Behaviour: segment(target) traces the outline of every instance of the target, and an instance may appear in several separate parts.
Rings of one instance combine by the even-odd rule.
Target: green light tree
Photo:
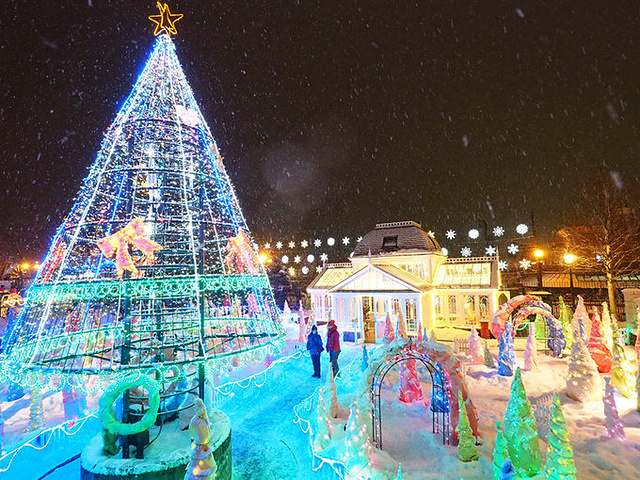
[[[503,429],[500,421],[496,421],[496,429],[497,433],[495,443],[493,454],[493,470],[494,474],[493,476],[494,480],[500,480],[502,467],[505,461],[509,459],[509,452]]]
[[[522,382],[520,368],[517,368],[511,387],[511,394],[504,417],[503,428],[505,440],[506,440],[510,458],[518,475],[529,477],[539,474],[542,469],[542,459],[535,419]]]
[[[564,335],[566,342],[566,348],[571,349],[571,345],[573,340],[571,322],[573,315],[571,308],[565,303],[563,298],[561,295],[559,298],[559,320],[562,326]]]
[[[459,442],[457,449],[458,458],[464,462],[468,462],[478,460],[479,456],[477,451],[476,444],[466,411],[465,403],[463,398],[462,391],[458,392],[459,399],[458,399],[460,409],[459,422],[456,428]]]
[[[559,398],[556,392],[554,395],[550,413],[549,433],[547,435],[548,446],[546,459],[544,467],[544,480],[576,480],[576,470],[573,459],[573,451],[569,439],[566,425]]]
[[[490,368],[495,368],[495,363],[493,359],[493,357],[490,351],[488,345],[488,343],[485,339],[484,348],[484,365]]]
[[[613,335],[613,356],[611,374],[611,383],[618,391],[622,395],[627,398],[632,398],[634,393],[635,381],[635,371],[632,365],[627,358],[624,348],[624,342],[621,332],[615,320],[611,324]]]

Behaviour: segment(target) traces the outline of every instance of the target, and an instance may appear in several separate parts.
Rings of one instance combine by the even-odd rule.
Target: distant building
[[[379,224],[358,243],[349,263],[326,264],[307,288],[316,322],[334,319],[348,341],[374,343],[383,337],[385,317],[390,314],[394,325],[401,314],[405,319],[409,335],[416,335],[420,324],[424,330],[445,326],[481,326],[481,322],[489,322],[498,306],[509,298],[507,293],[500,290],[501,282],[497,256],[469,258],[447,258],[437,241],[413,221]]]

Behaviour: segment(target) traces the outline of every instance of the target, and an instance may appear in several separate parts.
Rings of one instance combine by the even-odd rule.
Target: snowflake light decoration
[[[282,242],[278,241],[276,244],[276,248],[278,249],[282,249],[283,245]]]
[[[522,269],[525,270],[529,269],[531,266],[531,261],[530,261],[527,259],[522,259],[524,260],[520,260],[519,264]]]
[[[519,251],[519,249],[518,245],[512,243],[507,247],[508,253],[512,255],[516,255]]]
[[[305,275],[309,273],[309,268],[307,266],[303,266],[302,269],[302,273]]]
[[[328,259],[328,255],[326,253],[322,253],[320,256],[320,259],[322,262],[326,262]]]
[[[345,246],[349,244],[350,240],[348,237],[343,237],[342,242],[344,246],[345,244]]]
[[[529,229],[527,225],[523,223],[520,224],[516,226],[516,232],[521,235],[524,235],[528,233]]]
[[[335,239],[333,237],[329,237],[327,240],[327,245],[329,246],[333,246],[335,243]]]
[[[302,248],[307,248],[308,246],[309,245],[307,240],[302,240],[300,244]]]
[[[505,232],[504,228],[500,226],[497,226],[493,228],[493,233],[495,237],[501,237],[503,236]]]
[[[294,241],[290,241],[288,244],[288,247],[291,248],[295,248],[295,243]]]
[[[289,267],[288,272],[290,276],[295,276],[296,271],[295,270],[293,267]]]
[[[478,239],[480,234],[480,233],[476,228],[469,230],[468,235],[472,240]]]
[[[271,244],[270,243],[266,243],[264,246],[264,248],[268,250],[269,249],[271,248]]]
[[[428,233],[429,236],[433,238],[435,238],[435,233],[431,230],[429,230]]]
[[[472,251],[471,248],[464,246],[461,250],[461,255],[464,257],[469,257],[472,255]]]
[[[314,255],[310,254],[307,257],[307,262],[309,263],[313,263],[315,259]]]
[[[317,249],[318,248],[321,246],[322,242],[320,239],[315,239],[314,241],[314,245]]]
[[[316,267],[316,272],[320,273],[322,270],[322,266],[316,266],[315,269]]]
[[[496,247],[489,245],[491,246],[486,247],[485,250],[485,255],[489,256],[493,256],[496,255],[497,251]]]
[[[294,258],[294,262],[296,263],[300,263],[301,259],[302,258],[298,255],[297,254]]]
[[[289,261],[289,257],[287,255],[283,255],[281,259],[281,260],[283,264],[287,264]]]
[[[356,241],[357,243],[361,242],[363,237],[362,236],[358,236]]]
[[[450,230],[447,231],[445,235],[447,239],[452,240],[456,238],[456,233],[455,231],[450,229]]]
[[[441,250],[443,255],[448,256],[449,254],[449,252],[447,248],[446,247],[442,247]]]
[[[500,271],[504,271],[507,269],[508,265],[506,261],[504,260],[500,260],[498,266]]]

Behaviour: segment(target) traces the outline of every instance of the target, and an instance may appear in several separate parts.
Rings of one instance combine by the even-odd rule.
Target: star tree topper
[[[152,15],[147,18],[156,24],[154,35],[157,36],[162,33],[165,32],[170,35],[176,35],[177,31],[174,23],[183,18],[183,14],[173,14],[171,13],[168,5],[157,1],[157,5],[160,12],[160,15]]]

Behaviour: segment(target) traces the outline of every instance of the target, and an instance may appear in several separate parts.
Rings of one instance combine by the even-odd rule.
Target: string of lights
[[[292,240],[280,240],[259,242],[258,247],[261,252],[261,260],[267,264],[276,258],[286,267],[289,275],[313,275],[320,272],[324,264],[328,262],[342,262],[349,255],[348,250],[353,248],[362,240],[362,236],[348,235],[341,238],[332,236],[325,238],[314,237],[301,239],[289,237]],[[503,256],[498,265],[501,272],[509,269],[510,261],[523,252],[524,244],[530,236],[529,226],[521,222],[512,231],[512,236],[507,236],[509,231],[501,226],[495,226],[481,234],[481,229],[475,228],[469,229],[466,236],[453,229],[446,230],[441,239],[442,251],[445,255],[459,255],[463,257],[480,256],[496,256],[501,251]],[[435,238],[437,233],[429,229],[428,234]],[[524,268],[522,264],[515,263],[517,267]]]
[[[78,434],[89,419],[93,418],[97,418],[98,410],[93,410],[83,417],[76,420],[62,422],[46,429],[41,430],[27,440],[14,447],[9,451],[0,457],[0,473],[7,472],[11,467],[13,460],[20,451],[26,448],[30,448],[38,450],[43,450],[49,445],[54,437],[54,433],[61,432],[68,436]],[[266,383],[269,377],[268,374],[277,366],[301,358],[302,356],[309,357],[308,351],[299,349],[289,355],[279,357],[272,362],[265,369],[238,380],[232,381],[231,380],[214,387],[214,391],[218,394],[229,397],[233,395],[235,388],[247,389],[253,385],[258,388],[262,388]],[[207,376],[212,375],[215,369],[213,368],[207,368]],[[354,362],[345,368],[346,371]],[[74,385],[74,387],[81,387],[81,385]],[[43,442],[42,443],[42,439],[47,439]]]
[[[314,433],[310,421],[305,418],[305,414],[310,414],[317,403],[319,392],[322,386],[318,386],[311,395],[293,407],[294,417],[293,422],[299,426],[303,434],[308,434],[309,443],[309,447],[312,454],[312,465],[311,469],[315,472],[320,470],[324,465],[328,465],[340,479],[349,478],[358,478],[350,476],[350,470],[341,460],[332,459],[322,455],[314,449],[313,442]],[[341,368],[341,376],[335,379],[338,386],[341,386],[348,382],[351,375],[358,375],[360,371],[359,363],[361,362],[361,358],[355,358],[345,367]],[[376,348],[372,348],[369,353],[370,355]]]

